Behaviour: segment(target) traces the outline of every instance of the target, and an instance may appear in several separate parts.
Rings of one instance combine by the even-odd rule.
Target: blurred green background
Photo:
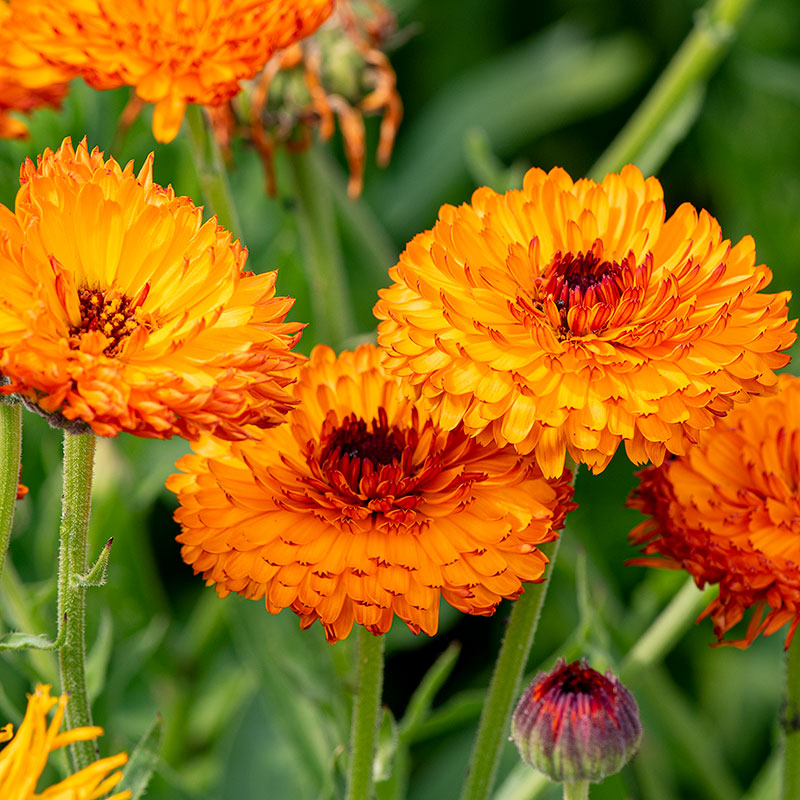
[[[333,797],[340,788],[352,682],[352,641],[328,647],[318,626],[300,633],[295,615],[268,616],[260,604],[231,597],[221,602],[181,561],[172,514],[175,499],[162,486],[186,442],[153,442],[126,436],[99,443],[91,552],[114,536],[107,587],[89,590],[90,687],[96,720],[106,728],[103,753],[131,748],[160,713],[164,721],[163,759],[147,795],[155,800]],[[475,187],[491,179],[499,190],[519,182],[526,166],[563,166],[575,177],[586,173],[618,132],[689,31],[699,4],[678,0],[526,3],[519,0],[394,0],[403,42],[391,56],[406,109],[392,162],[383,172],[373,165],[378,121],[368,125],[368,162],[364,195],[356,205],[346,200],[344,163],[339,138],[314,152],[320,180],[336,199],[338,229],[361,332],[368,337],[374,329],[371,307],[405,241],[432,224],[440,204],[464,202]],[[709,209],[730,239],[753,234],[759,257],[775,271],[773,290],[792,289],[798,281],[800,242],[800,5],[793,0],[754,3],[731,50],[708,84],[663,164],[655,153],[642,168],[656,171],[665,188],[668,212],[685,200]],[[665,661],[630,684],[642,708],[645,736],[640,756],[624,772],[591,791],[594,798],[757,800],[777,797],[774,751],[783,674],[782,634],[759,640],[747,651],[714,647],[710,621],[690,628]],[[639,516],[623,507],[635,478],[623,455],[600,476],[580,473],[576,493],[581,508],[570,517],[530,664],[550,668],[557,654],[587,655],[599,669],[617,663],[683,582],[684,575],[624,566],[636,554],[625,538]],[[465,617],[443,606],[439,635],[414,637],[398,622],[389,635],[385,703],[398,720],[423,675],[452,642],[461,644],[458,660],[426,720],[401,742],[401,757],[410,759],[411,800],[457,798],[481,704],[508,611],[504,603],[492,619]],[[18,507],[9,563],[0,583],[0,615],[5,629],[53,634],[60,477],[60,437],[39,419],[25,415],[23,480],[32,492]],[[280,199],[265,198],[260,163],[253,152],[237,146],[231,179],[252,269],[279,268],[278,290],[297,297],[294,319],[311,320],[311,305],[299,261],[300,248],[285,167],[279,157]],[[32,119],[29,143],[0,142],[0,202],[13,203],[20,161],[71,135],[109,152],[127,90],[97,94],[78,81],[61,112],[41,111]],[[155,149],[155,180],[203,202],[187,142],[154,145],[147,111],[114,157],[139,163]],[[55,659],[45,652],[0,656],[0,721],[20,719],[26,691],[40,678],[56,684]],[[509,743],[501,768],[497,800],[519,800],[534,795],[518,762]],[[381,798],[404,796],[401,789],[378,783]],[[313,319],[300,346],[306,353],[315,341]],[[551,786],[537,796],[558,797]]]

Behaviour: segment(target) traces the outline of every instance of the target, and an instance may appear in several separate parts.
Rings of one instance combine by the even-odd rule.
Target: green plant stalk
[[[515,601],[488,691],[472,752],[468,774],[461,796],[461,800],[483,800],[488,797],[493,785],[502,747],[507,735],[508,722],[514,702],[517,696],[551,578],[560,539],[539,547],[549,558],[549,574],[545,581],[527,586],[523,595]]]
[[[696,14],[694,27],[635,113],[595,164],[590,173],[595,180],[600,180],[606,173],[617,171],[627,163],[634,163],[660,128],[693,89],[704,83],[732,44],[736,31],[753,0],[712,0]]]
[[[65,640],[59,651],[59,665],[62,691],[70,694],[65,715],[68,729],[92,725],[86,680],[85,623],[85,601],[86,589],[78,579],[87,572],[87,552],[93,470],[96,439],[93,433],[71,434],[65,431],[64,444],[62,511],[60,534],[58,590],[58,623],[65,626]],[[72,764],[77,770],[88,766],[98,758],[98,752],[95,740],[74,742],[71,746]]]
[[[588,800],[589,796],[589,780],[570,783],[563,783],[563,800]]]
[[[13,522],[20,465],[22,430],[22,406],[18,403],[0,402],[0,574],[1,576],[8,548]]]
[[[371,634],[367,629],[359,625],[358,630],[359,640],[357,678],[357,692],[354,704],[351,731],[349,769],[348,767],[346,800],[370,800],[372,795],[373,777],[373,763],[378,733],[378,716],[382,694],[384,663],[384,637]]]
[[[216,215],[220,225],[233,234],[234,239],[241,237],[241,227],[237,211],[233,200],[226,169],[219,146],[208,126],[202,107],[191,104],[187,108],[186,115],[192,156],[206,207],[209,212]]]
[[[783,800],[796,800],[800,795],[800,644],[797,636],[787,653],[786,684],[786,693],[781,722],[783,733],[783,763],[782,792],[781,796]]]
[[[700,591],[690,577],[627,654],[620,667],[619,676],[624,681],[629,680],[637,675],[641,670],[661,661],[710,600],[715,590],[711,585]]]
[[[295,215],[312,307],[313,331],[316,341],[326,343],[337,350],[356,332],[351,301],[337,234],[333,200],[329,186],[315,165],[314,151],[307,153],[288,153],[288,160],[293,178],[296,204]]]

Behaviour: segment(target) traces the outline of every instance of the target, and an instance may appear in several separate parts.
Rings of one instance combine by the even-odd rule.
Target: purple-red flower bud
[[[642,733],[638,707],[631,693],[608,671],[605,676],[588,666],[585,660],[568,664],[561,658],[550,673],[539,673],[523,694],[514,712],[512,720],[512,737],[525,761],[555,782],[600,781],[621,769],[633,756],[638,748]]]

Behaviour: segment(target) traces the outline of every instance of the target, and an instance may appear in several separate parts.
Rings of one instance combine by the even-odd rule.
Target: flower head
[[[711,616],[718,641],[741,620],[748,609],[755,608],[743,639],[728,643],[746,648],[759,634],[769,635],[791,622],[785,640],[788,647],[800,619],[800,423],[796,414],[800,404],[800,377],[780,375],[780,395],[758,399],[726,416],[685,456],[639,472],[640,483],[628,503],[649,517],[632,531],[630,537],[650,558],[635,559],[632,563],[687,570],[698,585],[719,584],[719,593],[700,617]]]
[[[0,795],[5,800],[97,800],[106,796],[122,779],[122,773],[116,770],[127,762],[127,755],[122,753],[100,760],[41,792],[37,792],[37,784],[51,752],[74,742],[90,740],[103,734],[103,729],[98,727],[82,727],[59,733],[68,699],[66,693],[57,699],[49,696],[50,686],[38,685],[34,693],[29,695],[26,714],[14,737],[11,724],[0,728],[0,742],[9,742],[0,752]],[[127,790],[112,794],[107,800],[127,800],[132,794]],[[53,707],[57,707],[49,724],[46,717]]]
[[[366,345],[336,357],[328,347],[316,347],[293,387],[299,405],[289,413],[287,425],[254,434],[259,438],[231,444],[206,436],[177,465],[186,473],[171,476],[166,486],[178,495],[183,559],[224,597],[232,591],[253,599],[263,598],[271,614],[290,606],[300,617],[303,628],[320,619],[330,642],[347,637],[354,621],[378,635],[387,632],[396,614],[415,632],[436,633],[440,596],[465,613],[490,615],[502,598],[517,598],[525,581],[541,581],[547,559],[537,546],[554,538],[572,504],[568,470],[554,481],[545,481],[531,458],[520,457],[513,449],[479,444],[460,429],[445,432],[402,394],[400,382],[384,373],[378,348]]]
[[[157,141],[172,141],[179,129],[187,103],[218,105],[239,92],[239,80],[254,77],[276,50],[286,47],[315,30],[332,11],[334,0],[123,0],[12,0],[12,7],[19,4],[21,16],[12,32],[51,62],[75,68],[90,85],[100,90],[132,85],[142,100],[155,104],[153,128]]]
[[[435,227],[414,237],[389,273],[396,283],[382,293],[374,311],[380,320],[378,342],[387,350],[389,370],[407,379],[431,405],[434,421],[448,430],[459,424],[481,440],[513,445],[522,453],[533,452],[545,475],[559,474],[567,453],[596,472],[603,470],[622,441],[632,461],[660,463],[668,452],[679,454],[734,403],[774,390],[774,369],[786,364],[789,356],[779,353],[795,340],[787,315],[788,293],[762,294],[772,275],[766,266],[757,265],[750,236],[731,247],[712,216],[685,203],[666,220],[661,184],[630,166],[598,183],[586,178],[575,182],[561,169],[528,171],[522,190],[498,194],[485,186],[473,193],[471,205],[442,207]]]
[[[202,208],[152,181],[152,155],[136,175],[132,162],[123,168],[96,150],[89,152],[84,140],[75,150],[68,138],[55,153],[48,149],[36,165],[25,161],[14,213],[0,205],[0,271],[5,285],[0,300],[0,370],[11,382],[0,386],[0,394],[20,393],[35,410],[89,426],[105,437],[126,431],[145,437],[196,436],[204,429],[229,438],[242,437],[245,423],[267,426],[281,422],[294,401],[285,387],[291,380],[287,370],[303,358],[290,350],[302,325],[283,322],[293,300],[275,297],[275,272],[257,275],[244,271],[247,251],[213,220],[202,223]]]
[[[316,34],[275,54],[259,76],[250,103],[250,135],[264,162],[268,193],[276,194],[273,159],[276,146],[282,144],[293,150],[307,148],[313,140],[312,129],[318,129],[321,138],[327,140],[333,136],[337,117],[350,170],[348,192],[352,198],[360,194],[363,183],[365,142],[364,115],[382,112],[377,160],[382,167],[388,163],[402,114],[402,102],[396,88],[396,76],[382,47],[395,29],[394,15],[377,0],[365,3],[339,0],[332,16]]]
[[[599,781],[619,771],[636,754],[642,735],[638,706],[632,695],[610,671],[604,675],[589,667],[585,660],[568,664],[561,658],[550,673],[540,672],[522,695],[512,717],[512,736],[523,760],[556,782]]]
[[[67,83],[73,75],[71,70],[54,67],[43,60],[40,55],[28,47],[10,32],[15,24],[11,17],[25,12],[18,8],[13,12],[5,0],[0,0],[0,139],[12,139],[25,138],[28,134],[26,125],[8,114],[13,111],[29,112],[43,106],[55,107],[59,105],[67,91]]]

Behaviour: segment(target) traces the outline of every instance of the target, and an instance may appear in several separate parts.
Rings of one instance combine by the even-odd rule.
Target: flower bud
[[[568,664],[561,658],[550,673],[539,673],[523,694],[514,712],[512,720],[512,737],[523,760],[556,782],[599,781],[617,772],[632,758],[639,746],[642,732],[637,704],[629,691],[609,671],[604,675],[589,667],[585,660]]]

